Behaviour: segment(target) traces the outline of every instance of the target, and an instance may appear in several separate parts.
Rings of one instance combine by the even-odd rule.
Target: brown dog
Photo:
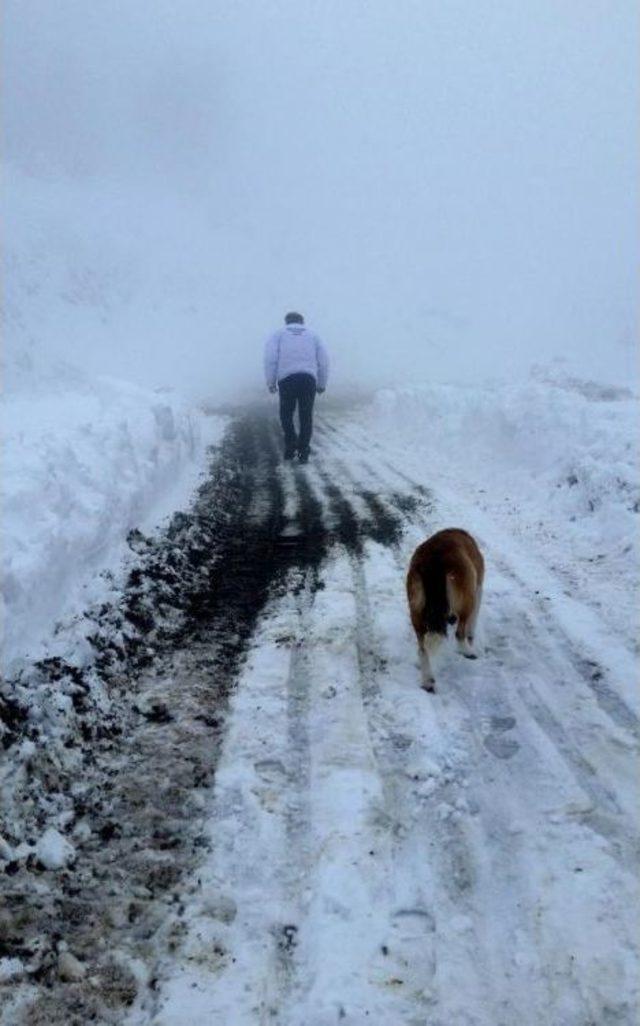
[[[429,538],[416,549],[410,563],[406,584],[412,624],[416,633],[420,655],[423,688],[430,693],[436,689],[430,658],[447,634],[447,625],[456,623],[456,636],[459,652],[468,658],[476,659],[472,646],[481,599],[484,576],[484,560],[473,537],[462,529],[453,528],[440,531]]]

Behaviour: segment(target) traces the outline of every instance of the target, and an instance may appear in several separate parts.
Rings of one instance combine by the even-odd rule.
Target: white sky
[[[17,182],[25,173],[42,181],[44,191],[64,188],[64,225],[89,253],[103,253],[102,235],[129,257],[145,287],[115,323],[114,351],[124,373],[201,387],[208,374],[235,384],[259,382],[261,342],[289,308],[301,309],[332,349],[337,377],[366,382],[523,373],[532,363],[565,357],[571,370],[622,381],[630,373],[636,317],[638,245],[638,12],[635,0],[316,0],[174,0],[5,0],[5,151]],[[100,365],[103,347],[97,338],[89,359]]]

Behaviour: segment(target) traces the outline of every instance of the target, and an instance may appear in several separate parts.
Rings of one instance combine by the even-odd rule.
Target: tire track
[[[551,613],[543,601],[514,570],[512,566],[492,553],[492,561],[498,570],[515,585],[525,597],[529,606],[533,607],[550,637],[559,637],[566,657],[570,662],[577,676],[584,682],[594,695],[599,706],[612,722],[632,735],[636,740],[640,740],[640,719],[607,681],[607,671],[595,661],[588,659],[578,651],[576,644],[565,633],[560,631]]]
[[[310,808],[310,785],[311,763],[309,731],[310,696],[309,654],[306,639],[309,633],[309,617],[313,603],[313,595],[317,581],[308,579],[303,583],[295,581],[297,636],[291,651],[289,671],[286,682],[287,757],[286,776],[288,795],[285,810],[286,862],[284,883],[286,904],[290,911],[290,920],[276,925],[274,930],[276,967],[280,980],[278,1006],[272,1006],[268,1020],[273,1021],[275,1007],[285,1008],[294,993],[300,989],[300,969],[297,954],[300,925],[305,918],[308,901],[304,897],[310,866],[311,813]]]
[[[457,724],[451,738],[452,724],[447,727],[449,737],[445,746],[456,753],[446,760],[424,799],[418,797],[414,774],[423,746],[415,725],[398,720],[385,700],[383,688],[388,676],[387,663],[379,645],[366,581],[366,562],[354,553],[351,560],[356,608],[356,641],[363,702],[371,742],[385,794],[392,855],[396,876],[405,877],[410,866],[413,898],[403,902],[404,884],[396,899],[396,908],[390,924],[390,952],[400,960],[401,978],[419,982],[417,1005],[425,1016],[444,998],[436,974],[439,959],[443,959],[445,950],[457,941],[466,950],[467,974],[465,985],[479,1007],[498,1007],[483,960],[471,955],[484,947],[476,901],[478,866],[464,818],[449,813],[461,802],[464,790],[461,784],[471,774],[471,757],[464,725]],[[441,921],[443,902],[449,906],[448,916],[468,922],[463,940],[452,938],[445,923]]]
[[[398,865],[406,864],[406,849],[419,849],[425,837],[433,864],[427,876],[435,871],[437,882],[427,884],[427,890],[435,886],[441,895],[446,894],[452,908],[469,921],[478,922],[478,917],[472,912],[475,878],[474,859],[462,823],[454,817],[438,815],[436,809],[454,806],[460,792],[455,777],[463,772],[459,764],[454,772],[445,773],[427,803],[417,803],[411,791],[411,762],[419,745],[414,731],[389,730],[389,709],[382,702],[381,680],[385,677],[386,663],[376,644],[365,573],[365,556],[361,546],[351,546],[349,552],[356,609],[356,646],[364,715],[385,797],[385,825],[390,837],[393,861]],[[422,899],[417,905],[403,906],[400,901],[390,924],[391,950],[398,956],[409,979],[417,972],[421,978],[419,991],[427,994],[416,1002],[424,1015],[436,1000],[435,974],[437,962],[438,925],[434,906],[429,907]],[[352,507],[322,464],[317,470],[324,487],[330,514],[346,526],[341,539],[349,548],[356,518]],[[389,543],[397,565],[399,560],[397,547],[402,531],[400,518],[384,507],[380,499],[354,482],[354,493],[368,501],[373,514],[385,524],[392,519]],[[478,1004],[493,1002],[488,973],[482,973],[475,981]],[[413,930],[413,944],[398,939],[405,934],[409,923]],[[353,481],[342,464],[337,466],[341,479]],[[414,865],[416,882],[426,877]],[[480,938],[466,942],[476,949]],[[425,951],[431,952],[425,962]]]

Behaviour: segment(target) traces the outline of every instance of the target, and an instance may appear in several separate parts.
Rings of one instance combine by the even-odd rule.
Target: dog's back
[[[416,549],[411,560],[407,577],[407,590],[411,618],[421,652],[425,654],[425,647],[433,649],[439,640],[446,636],[448,624],[456,622],[456,636],[461,653],[468,657],[475,658],[471,649],[479,607],[484,574],[484,561],[476,542],[470,534],[462,529],[452,528],[436,533]],[[427,673],[432,684],[433,680],[426,651],[423,671]]]

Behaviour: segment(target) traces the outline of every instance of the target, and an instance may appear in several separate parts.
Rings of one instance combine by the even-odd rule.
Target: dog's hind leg
[[[482,586],[480,583],[476,590],[475,600],[472,613],[467,626],[467,640],[469,645],[473,645],[475,638],[477,622],[482,598]]]
[[[466,658],[471,659],[476,659],[477,655],[473,650],[472,645],[468,638],[464,629],[465,625],[463,623],[460,637],[456,632],[457,648],[458,652]]]
[[[431,663],[431,657],[436,651],[443,639],[441,635],[429,632],[427,632],[420,637],[418,642],[420,659],[422,682],[421,687],[428,692],[435,692],[435,678]]]
[[[449,573],[447,580],[450,607],[457,615],[457,621],[455,633],[458,652],[467,658],[475,659],[477,655],[473,652],[472,645],[475,622],[473,615],[477,616],[477,575],[473,564],[467,559],[463,559],[455,573]]]
[[[458,652],[467,658],[472,659],[478,658],[472,649],[475,606],[472,600],[467,599],[462,604],[458,612],[458,619],[455,633],[456,637]]]

